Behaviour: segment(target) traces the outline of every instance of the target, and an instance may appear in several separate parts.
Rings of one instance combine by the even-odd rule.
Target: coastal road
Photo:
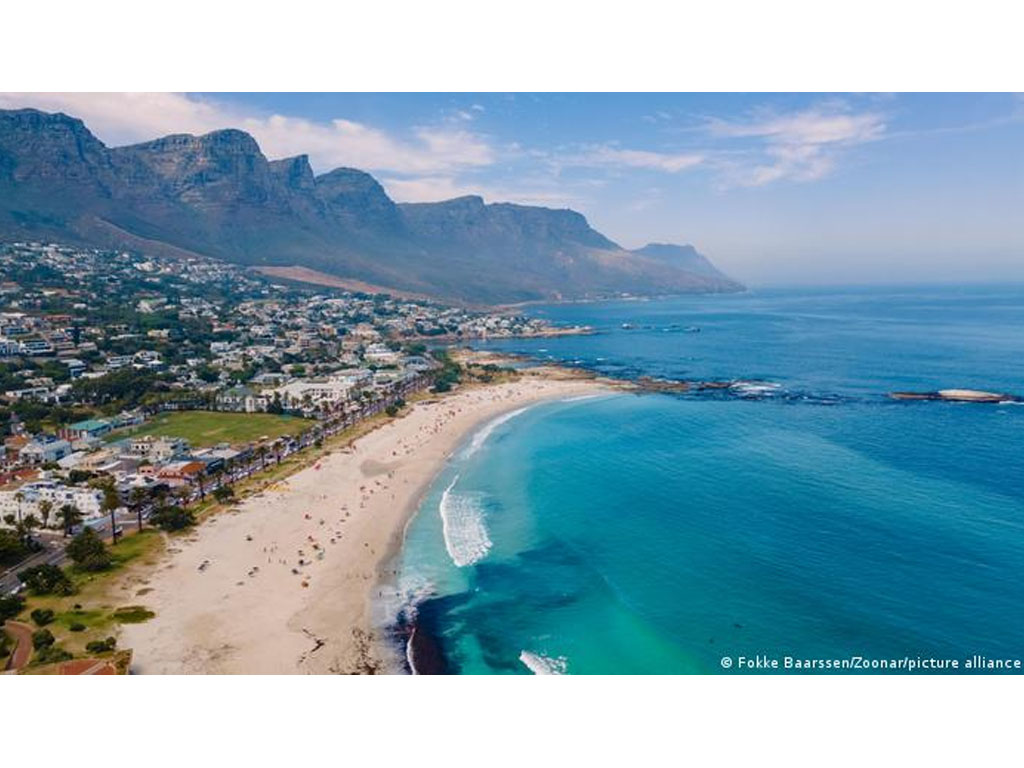
[[[0,594],[10,594],[18,588],[21,583],[16,573],[27,568],[45,564],[60,565],[65,559],[64,544],[58,539],[42,541],[44,549],[0,574]]]
[[[18,589],[20,582],[16,573],[31,567],[47,564],[62,566],[66,560],[65,546],[70,539],[64,537],[61,533],[46,531],[37,533],[36,537],[43,546],[43,549],[12,567],[0,573],[0,594],[9,594]],[[110,522],[108,516],[98,520],[91,526],[102,538],[110,538]],[[117,525],[122,528],[136,524],[136,516],[132,513],[118,513]],[[145,510],[144,519],[148,517],[149,510]]]

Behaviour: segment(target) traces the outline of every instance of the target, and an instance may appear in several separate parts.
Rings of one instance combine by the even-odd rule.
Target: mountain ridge
[[[60,238],[98,247],[132,247],[203,255],[256,267],[303,267],[336,276],[445,299],[491,303],[742,290],[742,286],[718,272],[707,260],[628,251],[592,228],[582,214],[572,210],[487,202],[475,195],[434,203],[395,203],[372,175],[350,167],[315,175],[307,155],[269,160],[249,133],[229,128],[201,135],[175,134],[128,146],[108,148],[77,117],[34,110],[0,110],[0,236],[16,239]]]

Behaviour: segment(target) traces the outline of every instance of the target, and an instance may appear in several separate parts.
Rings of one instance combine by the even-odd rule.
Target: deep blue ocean
[[[457,673],[723,673],[741,656],[810,659],[1024,658],[1024,405],[892,401],[887,392],[961,387],[1024,394],[1024,286],[762,291],[733,295],[532,307],[527,312],[559,324],[591,324],[596,335],[488,343],[486,347],[570,363],[619,377],[758,380],[765,385],[715,394],[622,394],[543,404],[487,424],[452,457],[410,524],[399,564],[398,589],[430,650],[432,665]]]

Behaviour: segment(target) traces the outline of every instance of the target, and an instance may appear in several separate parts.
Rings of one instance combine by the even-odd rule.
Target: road
[[[64,545],[58,535],[54,537],[48,534],[37,534],[37,539],[41,540],[44,548],[39,552],[33,555],[14,566],[0,573],[0,594],[9,594],[17,589],[20,585],[20,581],[17,576],[18,572],[27,568],[45,564],[60,565],[65,559]]]

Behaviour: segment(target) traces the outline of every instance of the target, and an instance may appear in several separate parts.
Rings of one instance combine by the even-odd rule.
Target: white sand
[[[294,474],[279,487],[242,501],[237,511],[215,515],[185,538],[173,538],[169,553],[147,582],[151,592],[137,599],[158,614],[147,623],[124,626],[118,647],[134,649],[133,673],[303,673],[397,671],[393,655],[370,627],[370,601],[381,573],[399,547],[405,523],[445,460],[474,427],[498,414],[539,400],[585,394],[604,385],[592,380],[567,379],[551,371],[536,371],[515,382],[470,389],[413,405],[405,415],[358,439],[351,448],[337,449],[318,464]]]

